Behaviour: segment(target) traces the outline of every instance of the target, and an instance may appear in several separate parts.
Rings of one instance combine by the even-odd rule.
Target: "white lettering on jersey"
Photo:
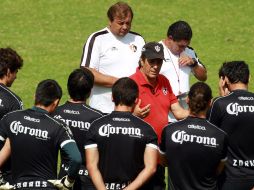
[[[254,97],[247,97],[241,96],[237,98],[240,100],[254,100]]]
[[[3,102],[2,104],[2,99],[0,99],[0,107],[4,107]]]
[[[129,135],[131,137],[136,137],[141,138],[142,134],[141,135],[141,130],[139,128],[129,127],[115,127],[109,124],[104,124],[106,125],[102,125],[99,129],[99,134],[100,136],[104,136],[108,137],[112,134],[116,134]]]
[[[242,160],[239,160],[233,159],[233,166],[238,167],[236,166],[245,167],[254,167],[254,160],[244,160],[246,161]]]
[[[36,136],[34,137],[38,138],[45,140],[48,139],[48,131],[44,130],[44,131],[40,129],[36,129],[28,127],[22,125],[20,121],[14,121],[10,124],[10,128],[11,132],[17,135],[20,133],[23,134],[27,134],[31,136]]]
[[[55,115],[54,118],[55,118],[62,121],[67,125],[70,127],[72,127],[76,128],[76,127],[80,129],[81,130],[88,130],[90,128],[90,124],[89,122],[77,121],[68,119],[64,119],[59,115]]]
[[[68,110],[66,109],[65,108],[64,113],[71,114],[75,114],[79,115],[81,113],[78,111],[72,110]]]
[[[235,115],[238,116],[238,113],[247,112],[252,112],[253,114],[254,110],[254,106],[248,105],[242,105],[244,106],[237,104],[239,103],[230,103],[226,108],[227,113],[231,115]]]
[[[210,146],[215,147],[217,146],[216,142],[216,138],[210,137],[205,137],[193,135],[190,135],[188,134],[184,131],[176,130],[178,131],[176,131],[172,134],[171,138],[173,142],[182,144],[184,142],[196,142],[194,143],[202,144]]]
[[[193,125],[188,125],[188,128],[197,129],[201,130],[205,130],[207,129],[203,126],[197,125],[191,124]]]
[[[38,122],[39,124],[40,120],[41,119],[32,118],[29,116],[24,116],[24,119],[34,122]]]
[[[113,118],[114,121],[124,121],[129,122],[131,120],[128,118]]]

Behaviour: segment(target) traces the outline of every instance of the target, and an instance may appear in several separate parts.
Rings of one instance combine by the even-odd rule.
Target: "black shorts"
[[[79,175],[76,179],[73,187],[73,190],[96,190],[95,186],[93,184],[91,179],[88,175],[88,171],[83,167],[81,167],[81,169],[79,171]],[[64,165],[61,165],[60,171],[58,177],[60,179],[65,176],[67,175],[66,169]]]
[[[140,190],[165,190],[166,186],[165,181],[165,167],[161,166],[162,165],[157,165],[157,168],[156,172],[150,179],[147,183],[140,188]]]

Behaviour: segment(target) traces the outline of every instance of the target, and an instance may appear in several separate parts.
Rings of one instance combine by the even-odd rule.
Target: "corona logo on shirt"
[[[99,135],[102,136],[109,137],[110,135],[114,135],[114,134],[118,135],[120,134],[125,135],[129,135],[131,137],[136,137],[141,138],[142,134],[141,135],[141,130],[139,128],[129,127],[115,127],[110,124],[104,124],[106,125],[102,125],[99,129]]]
[[[226,108],[227,113],[231,115],[236,115],[237,117],[239,113],[246,112],[244,113],[248,112],[252,112],[253,114],[254,110],[254,106],[250,105],[242,105],[244,106],[237,104],[239,103],[230,103]]]
[[[60,115],[55,115],[54,118],[55,118],[62,121],[67,125],[70,127],[77,128],[79,128],[81,130],[88,130],[90,127],[90,123],[88,122],[78,121],[67,119],[62,118]]]
[[[188,134],[184,131],[177,130],[172,134],[171,138],[173,142],[183,144],[183,142],[192,142],[200,144],[204,144],[206,146],[216,147],[217,146],[216,142],[216,138],[210,137],[206,137],[194,135],[190,135]]]
[[[34,136],[39,139],[46,140],[48,139],[48,131],[39,129],[36,129],[28,127],[22,125],[20,121],[14,121],[10,124],[10,128],[11,132],[17,135],[20,134],[27,134],[31,136]]]

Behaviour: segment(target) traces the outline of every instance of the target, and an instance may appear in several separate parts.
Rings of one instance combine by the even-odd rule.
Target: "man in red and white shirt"
[[[161,138],[161,133],[163,129],[168,123],[168,114],[170,110],[177,119],[182,119],[188,116],[189,111],[182,108],[178,102],[177,98],[173,93],[169,82],[167,78],[159,73],[164,59],[163,46],[156,42],[150,42],[145,44],[143,48],[139,64],[140,64],[136,71],[135,75],[129,76],[138,84],[139,90],[139,101],[136,106],[134,110],[134,114],[142,118],[151,125],[154,129],[158,137],[159,143]],[[164,176],[164,169],[162,166],[158,165],[156,174],[151,180],[149,184],[149,189],[165,189]],[[145,106],[146,110],[142,110]]]

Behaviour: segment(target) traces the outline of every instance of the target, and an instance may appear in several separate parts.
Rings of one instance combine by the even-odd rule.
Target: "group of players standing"
[[[221,96],[212,100],[212,92],[209,86],[203,82],[197,82],[189,88],[189,73],[193,73],[198,80],[206,81],[206,68],[201,63],[193,49],[188,46],[192,36],[192,32],[187,22],[179,21],[170,26],[165,41],[145,43],[141,35],[129,31],[134,13],[126,3],[118,2],[108,9],[109,26],[102,30],[94,33],[89,37],[84,48],[80,69],[75,69],[69,76],[67,85],[70,98],[64,105],[58,106],[62,93],[61,88],[55,80],[42,80],[36,88],[34,108],[24,110],[20,98],[8,89],[15,79],[18,71],[22,66],[24,60],[11,48],[0,48],[0,117],[0,140],[2,147],[0,154],[0,162],[1,174],[0,189],[69,189],[82,190],[91,189],[160,190],[165,189],[164,176],[164,167],[168,166],[168,189],[175,190],[241,190],[250,190],[254,185],[254,152],[251,147],[254,142],[252,136],[254,116],[254,94],[248,91],[248,86],[250,74],[248,65],[243,61],[224,62],[219,71],[219,85]],[[61,153],[60,171],[57,176],[58,149]],[[85,103],[90,96],[90,107]]]

